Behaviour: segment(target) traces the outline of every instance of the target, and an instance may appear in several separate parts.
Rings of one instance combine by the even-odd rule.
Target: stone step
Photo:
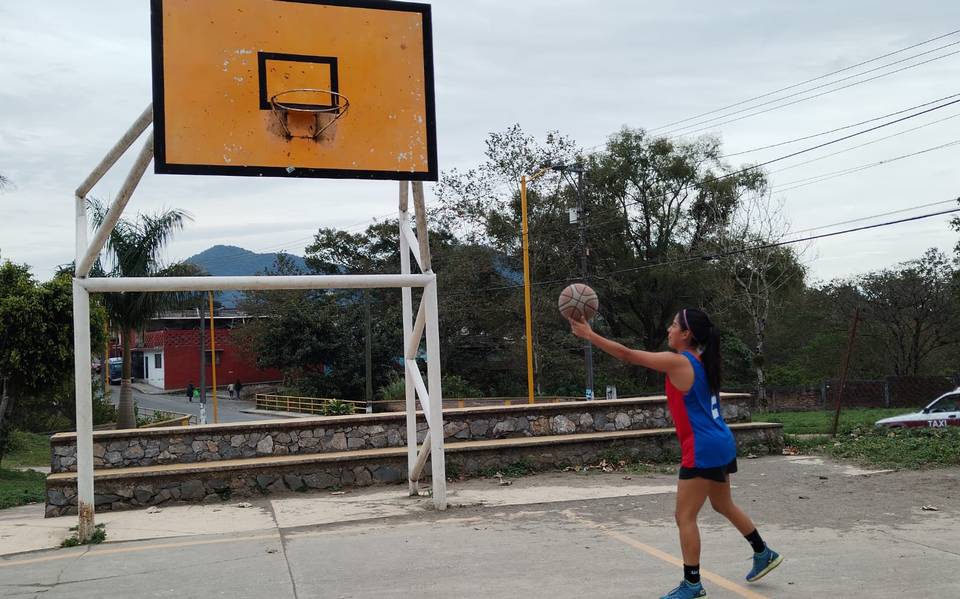
[[[365,449],[393,448],[405,450],[407,433],[405,412],[320,417],[154,429],[137,429],[95,432],[93,436],[94,469],[142,467],[244,459],[261,457],[341,452]],[[642,398],[444,409],[444,436],[447,443],[621,431],[658,430],[672,425],[664,396]],[[76,470],[76,434],[63,432],[51,438],[51,470],[56,473]],[[750,422],[749,396],[723,393],[721,400],[721,410],[727,423]],[[418,413],[418,444],[428,432],[426,423]]]
[[[407,464],[406,448],[379,448],[337,452],[259,457],[192,463],[182,463],[94,470],[97,509],[119,509],[160,504],[169,501],[199,502],[267,493],[403,482],[406,478]],[[605,457],[653,460],[680,454],[674,428],[662,428],[456,442],[444,444],[449,475],[477,475],[520,463],[532,469],[596,463]],[[778,423],[737,423],[729,425],[741,450],[760,454],[779,450],[783,446],[782,425]],[[47,516],[76,512],[76,472],[59,472],[47,477]]]

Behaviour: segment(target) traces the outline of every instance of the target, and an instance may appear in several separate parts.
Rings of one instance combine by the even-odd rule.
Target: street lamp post
[[[571,180],[576,192],[577,200],[577,222],[579,226],[579,235],[581,254],[580,259],[581,277],[585,284],[588,278],[588,253],[586,237],[586,226],[583,191],[583,178],[584,168],[580,165],[573,165],[560,164],[556,165],[549,165],[548,168],[563,173],[573,172],[577,174],[576,181]],[[592,344],[586,340],[584,345],[586,368],[586,381],[585,396],[587,400],[594,400],[594,388]]]
[[[527,184],[537,179],[550,169],[546,166],[538,171],[528,179],[526,175],[521,176],[521,211],[522,221],[521,228],[524,280],[525,329],[528,394],[528,404],[534,404],[534,377],[532,339],[532,318],[530,272],[529,261],[529,237],[527,191]]]

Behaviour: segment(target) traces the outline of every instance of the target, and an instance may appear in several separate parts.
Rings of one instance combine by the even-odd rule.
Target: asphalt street
[[[678,583],[682,575],[673,515],[675,475],[558,472],[520,478],[503,487],[495,478],[450,483],[451,509],[435,512],[428,497],[408,498],[400,486],[271,497],[243,505],[217,504],[165,508],[158,513],[123,512],[107,523],[108,544],[14,554],[0,558],[0,596],[12,598],[76,599],[188,597],[382,599],[414,596],[426,598],[512,599],[657,598]],[[956,500],[960,468],[915,472],[865,471],[851,465],[814,458],[779,456],[745,461],[736,477],[734,497],[757,523],[765,539],[786,557],[782,566],[756,584],[745,583],[751,548],[729,523],[705,506],[700,525],[703,540],[702,575],[710,598],[784,599],[818,597],[960,597],[960,582],[954,574],[960,565],[960,505]],[[135,536],[149,526],[154,537]]]
[[[193,415],[199,418],[201,409],[199,401],[189,402],[184,393],[170,394],[148,394],[134,389],[134,400],[138,406],[152,410],[167,411]],[[272,418],[264,415],[242,413],[241,410],[251,409],[255,407],[255,402],[247,399],[241,400],[229,399],[226,389],[220,389],[218,393],[218,412],[219,422],[238,422],[262,420]],[[208,390],[207,399],[207,412],[208,422],[213,423],[213,409],[212,396]],[[111,385],[111,400],[115,405],[119,401],[120,385]]]

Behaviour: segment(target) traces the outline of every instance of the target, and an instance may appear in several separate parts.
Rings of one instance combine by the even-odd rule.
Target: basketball
[[[570,285],[563,290],[559,297],[558,306],[561,314],[566,318],[572,318],[576,320],[582,318],[588,321],[593,318],[599,307],[599,302],[598,297],[594,290],[585,284],[577,283]]]

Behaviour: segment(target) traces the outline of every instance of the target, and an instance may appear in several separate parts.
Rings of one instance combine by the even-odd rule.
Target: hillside
[[[278,253],[256,253],[236,246],[216,245],[184,260],[196,265],[211,275],[216,276],[245,276],[260,274],[274,267]],[[218,298],[225,307],[234,307],[242,297],[242,292],[223,292]],[[306,266],[302,257],[288,254],[295,265],[306,272]]]

